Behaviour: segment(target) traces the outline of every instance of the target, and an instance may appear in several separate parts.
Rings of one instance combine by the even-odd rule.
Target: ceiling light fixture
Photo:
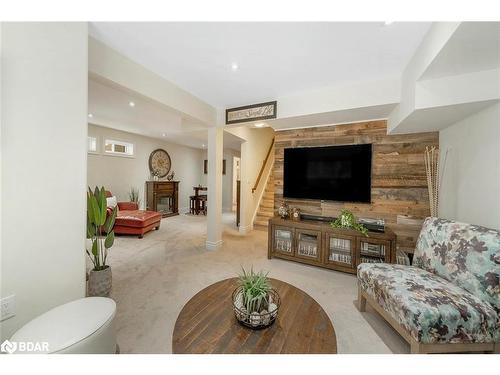
[[[233,71],[237,71],[239,69],[239,65],[235,62],[234,61],[231,65],[232,72]]]
[[[265,124],[263,123],[255,123],[254,126],[258,128],[261,128],[265,126]]]
[[[131,101],[129,103],[130,108],[131,107],[135,107],[135,102]]]
[[[165,137],[166,137],[166,133],[162,133],[162,136]]]
[[[91,113],[89,113],[88,116],[89,118],[93,118],[93,114]]]
[[[207,146],[204,144],[202,144],[202,147],[205,148]]]
[[[387,26],[388,26],[394,23],[394,21],[384,21],[384,25]]]

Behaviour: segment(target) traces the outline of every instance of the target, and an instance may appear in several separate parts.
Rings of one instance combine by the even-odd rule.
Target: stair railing
[[[252,193],[254,193],[257,189],[258,187],[264,171],[265,167],[266,166],[273,147],[274,146],[275,138],[273,137],[271,144],[268,150],[265,158],[263,162],[259,173],[255,183],[252,189]]]

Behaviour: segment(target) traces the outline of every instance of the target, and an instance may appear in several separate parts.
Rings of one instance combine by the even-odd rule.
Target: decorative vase
[[[285,219],[289,217],[289,210],[288,205],[284,202],[282,202],[278,210],[278,212],[279,216],[283,219]]]
[[[296,221],[300,221],[300,209],[296,208],[293,208],[290,215],[292,219],[292,220]]]
[[[107,265],[106,268],[98,271],[93,269],[89,271],[88,290],[88,295],[90,296],[109,297],[110,292],[112,287],[112,275],[111,268]]]

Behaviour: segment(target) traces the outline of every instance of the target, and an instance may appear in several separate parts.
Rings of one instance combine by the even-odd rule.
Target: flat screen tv
[[[354,202],[371,203],[371,170],[372,144],[357,145],[298,148],[289,148],[284,150],[284,179],[283,194],[285,198],[314,199],[347,202]]]

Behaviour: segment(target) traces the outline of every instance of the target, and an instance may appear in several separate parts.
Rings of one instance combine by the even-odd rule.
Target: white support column
[[[215,250],[222,246],[222,174],[223,152],[223,128],[218,127],[208,129],[208,201],[207,224],[207,235],[206,246],[207,250]]]

